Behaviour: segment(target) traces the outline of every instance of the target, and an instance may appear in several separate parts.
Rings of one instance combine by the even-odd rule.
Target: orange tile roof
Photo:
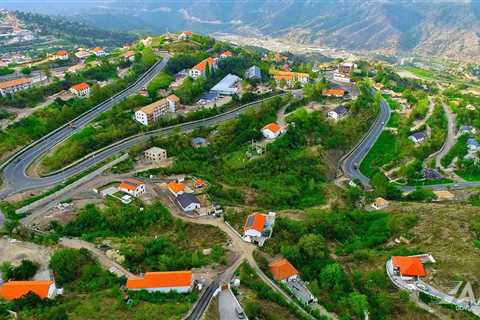
[[[283,258],[272,262],[269,265],[270,272],[272,273],[274,279],[278,281],[286,279],[290,277],[298,274],[298,271],[292,266],[288,260]]]
[[[285,75],[275,74],[274,76],[275,80],[280,81],[282,80],[289,81],[293,80],[293,75]]]
[[[170,271],[168,272],[149,272],[145,273],[143,278],[129,278],[126,285],[127,289],[142,289],[155,288],[178,287],[184,287],[192,285],[192,271]]]
[[[375,199],[374,203],[378,206],[385,206],[389,204],[389,202],[383,198],[381,197],[379,197]]]
[[[59,56],[66,56],[68,55],[68,51],[64,50],[61,50],[57,51],[56,55]]]
[[[186,31],[182,33],[188,36],[194,35],[192,34],[194,33],[190,31]]]
[[[211,57],[210,57],[203,60],[195,66],[192,68],[199,70],[201,72],[205,71],[207,65],[212,66],[214,65],[214,59]]]
[[[329,95],[344,96],[345,92],[345,90],[344,89],[336,88],[331,88],[323,91],[324,96],[325,95]]]
[[[167,184],[169,185],[167,185],[170,190],[175,193],[182,192],[185,190],[185,185],[181,183],[178,183],[174,181],[172,181]]]
[[[137,187],[144,184],[144,182],[140,180],[132,178],[128,178],[130,179],[126,179],[120,183],[119,188],[133,191],[136,190]]]
[[[258,213],[253,213],[255,214],[249,216],[247,219],[247,221],[244,227],[244,230],[251,229],[253,229],[259,232],[263,232],[265,225],[266,220],[266,216],[264,214]],[[252,218],[251,223],[251,225],[247,225],[250,219],[249,220],[250,216]]]
[[[168,101],[165,99],[161,99],[141,108],[139,111],[142,111],[147,114],[152,114],[158,108],[164,107],[168,106]]]
[[[87,83],[83,82],[84,83],[75,84],[77,85],[72,86],[72,90],[73,89],[79,92],[80,91],[88,89],[90,87]]]
[[[17,86],[26,84],[31,83],[31,80],[28,78],[19,78],[21,79],[17,79],[6,81],[0,82],[0,89],[5,89]]]
[[[226,57],[230,57],[234,55],[233,54],[231,51],[227,50],[228,51],[224,51],[221,55]]]
[[[91,50],[95,52],[100,52],[104,51],[102,48],[98,47],[95,48]]]
[[[275,134],[276,133],[280,131],[281,130],[281,126],[276,123],[270,123],[263,127],[264,130],[268,130]]]
[[[419,257],[411,257],[397,256],[393,256],[392,259],[393,266],[400,269],[401,275],[406,276],[412,276],[425,277],[426,275],[423,265]]]
[[[50,280],[41,280],[39,281],[10,281],[3,284],[0,288],[0,295],[3,299],[10,300],[17,299],[22,297],[30,292],[32,292],[41,298],[48,298],[48,294],[49,288],[54,282]]]

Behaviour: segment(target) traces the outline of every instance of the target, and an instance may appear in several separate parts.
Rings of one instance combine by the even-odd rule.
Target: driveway
[[[236,312],[236,308],[240,306],[240,305],[236,298],[230,289],[221,290],[218,296],[218,308],[220,320],[230,320],[239,319]]]

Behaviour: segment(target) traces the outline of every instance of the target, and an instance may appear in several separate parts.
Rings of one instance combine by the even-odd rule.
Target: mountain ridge
[[[109,1],[93,0],[88,8],[83,7],[70,11],[79,19],[99,27],[127,31],[135,30],[147,33],[188,30],[203,33],[223,32],[244,35],[250,35],[286,38],[299,42],[350,50],[363,50],[396,53],[403,52],[446,57],[461,60],[476,60],[480,55],[480,1],[468,0],[437,0],[427,1],[403,0],[399,1],[387,0],[380,1],[342,0],[263,0],[224,1],[216,0],[194,1],[176,0],[142,1],[113,0]]]

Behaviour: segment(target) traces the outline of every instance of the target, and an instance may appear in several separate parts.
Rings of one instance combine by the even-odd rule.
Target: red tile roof
[[[298,271],[291,265],[289,261],[283,258],[272,262],[269,265],[270,272],[272,273],[274,279],[278,281],[286,279],[290,277],[298,274]]]
[[[208,58],[203,60],[195,66],[192,68],[201,71],[199,72],[204,72],[206,68],[207,65],[212,66],[214,65],[214,59],[211,57]]]
[[[281,126],[276,123],[270,123],[263,127],[264,130],[268,130],[275,134],[281,130]]]
[[[157,288],[180,287],[186,287],[192,285],[192,271],[170,271],[168,272],[149,272],[145,273],[143,278],[129,278],[126,285],[127,289],[140,289]]]
[[[140,180],[132,178],[130,178],[121,182],[121,183],[119,186],[119,188],[128,190],[132,191],[136,190],[137,187],[144,184],[144,182]]]
[[[57,50],[56,56],[68,56],[68,51],[64,50],[59,50],[58,52]]]
[[[233,55],[233,53],[231,51],[227,50],[228,51],[224,51],[221,55],[221,56],[228,57],[232,57]]]
[[[73,89],[78,92],[84,90],[88,89],[90,87],[87,83],[83,82],[84,83],[77,84],[73,86],[72,85],[72,89]]]
[[[344,89],[336,88],[331,88],[323,91],[323,94],[326,95],[344,96],[345,95],[345,91]]]
[[[401,275],[409,277],[417,276],[420,277],[425,277],[426,275],[423,265],[419,257],[411,257],[397,256],[393,256],[392,259],[393,266],[396,268],[399,268]]]
[[[0,297],[4,299],[9,300],[17,299],[22,297],[30,292],[34,293],[41,298],[48,298],[48,294],[49,288],[54,282],[50,280],[42,280],[40,281],[10,281],[3,284],[0,288]]]
[[[181,183],[178,183],[174,181],[170,181],[167,186],[169,190],[170,190],[175,193],[183,192],[185,189],[185,185]]]
[[[244,230],[253,229],[261,233],[264,229],[266,220],[266,216],[264,214],[258,213],[254,213],[247,218],[247,221],[244,227]]]

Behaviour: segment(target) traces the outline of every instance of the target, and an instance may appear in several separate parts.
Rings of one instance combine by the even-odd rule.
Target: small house
[[[341,63],[338,67],[338,72],[344,74],[348,74],[354,71],[357,67],[358,66],[354,63],[348,62],[344,62],[346,63]]]
[[[133,51],[128,51],[123,54],[124,61],[134,62],[135,60],[135,52]]]
[[[272,140],[276,138],[284,132],[284,130],[279,124],[275,123],[269,123],[261,129],[261,131],[263,135],[266,139]]]
[[[331,89],[327,89],[323,90],[322,95],[329,97],[334,97],[341,98],[345,96],[345,90],[340,88],[329,88]]]
[[[218,56],[222,59],[226,58],[234,56],[232,55],[234,54],[230,51],[228,50],[223,52]]]
[[[162,161],[167,159],[167,152],[165,149],[157,147],[152,147],[144,151],[145,158],[148,160],[156,162]]]
[[[217,65],[216,60],[216,59],[210,57],[203,60],[189,70],[189,76],[195,79],[201,76],[205,77],[207,68],[211,70],[211,69],[215,69]]]
[[[102,57],[106,55],[106,52],[104,51],[105,50],[99,47],[95,47],[97,48],[92,49],[92,52],[96,55],[94,56],[101,57]]]
[[[54,59],[56,60],[65,61],[69,59],[69,54],[67,50],[58,50],[54,55]]]
[[[144,193],[145,193],[146,189],[145,184],[143,181],[137,179],[131,178],[122,181],[119,186],[118,189],[135,197],[138,197]]]
[[[81,98],[85,98],[89,96],[91,91],[90,87],[87,83],[83,82],[75,85],[70,88],[70,92],[74,94],[77,97]]]
[[[203,147],[207,145],[207,142],[205,138],[201,137],[195,137],[191,139],[191,143],[192,147],[197,148]]]
[[[179,35],[178,39],[184,41],[191,38],[193,34],[191,31],[186,31],[184,32],[183,32]]]
[[[185,192],[185,186],[183,183],[175,182],[177,181],[172,181],[167,184],[167,186],[168,190],[176,197],[177,197]]]
[[[182,193],[176,197],[176,200],[178,204],[182,209],[185,212],[191,212],[195,210],[200,208],[201,206],[200,202],[196,196],[190,193]]]
[[[273,226],[275,222],[275,213],[269,212],[268,214],[254,213],[248,216],[245,223],[244,227],[244,231],[243,238],[246,242],[250,242],[262,246],[265,240],[271,236],[273,230]]]
[[[292,266],[288,260],[283,258],[284,259],[279,259],[274,261],[269,264],[269,269],[273,277],[276,281],[282,281],[286,282],[298,279],[298,271]]]
[[[334,109],[328,112],[327,117],[336,120],[338,120],[346,116],[348,112],[348,109],[344,106],[339,106]]]
[[[3,283],[0,287],[0,298],[7,300],[12,300],[19,299],[31,292],[37,296],[42,299],[53,299],[57,295],[63,293],[63,289],[58,289],[55,284],[53,280],[38,280],[34,281],[10,281]]]
[[[420,131],[422,132],[417,132],[409,136],[408,139],[415,143],[415,144],[419,144],[423,142],[426,139],[427,135],[425,131]]]
[[[394,274],[395,275],[407,279],[413,279],[411,278],[417,279],[421,277],[425,277],[426,273],[422,262],[419,257],[401,256],[394,256],[391,258]]]
[[[430,180],[434,180],[442,178],[441,174],[436,170],[434,169],[430,169],[426,168],[424,169],[423,170],[423,175],[425,179]]]
[[[479,142],[475,139],[473,138],[469,138],[467,141],[467,147],[469,151],[476,151],[478,150],[480,146]]]
[[[389,206],[389,202],[383,198],[381,197],[377,197],[372,204],[372,207],[377,210],[379,210],[387,208]]]
[[[262,73],[260,68],[254,65],[247,69],[247,70],[245,73],[245,78],[248,79],[255,79],[259,80],[262,79]]]
[[[163,293],[174,291],[180,293],[186,293],[191,291],[193,286],[193,277],[191,271],[169,271],[165,272],[146,272],[142,278],[129,278],[125,287],[129,290],[145,290],[149,292],[165,292]]]
[[[462,125],[459,129],[459,135],[470,134],[476,134],[476,128],[470,125]]]

